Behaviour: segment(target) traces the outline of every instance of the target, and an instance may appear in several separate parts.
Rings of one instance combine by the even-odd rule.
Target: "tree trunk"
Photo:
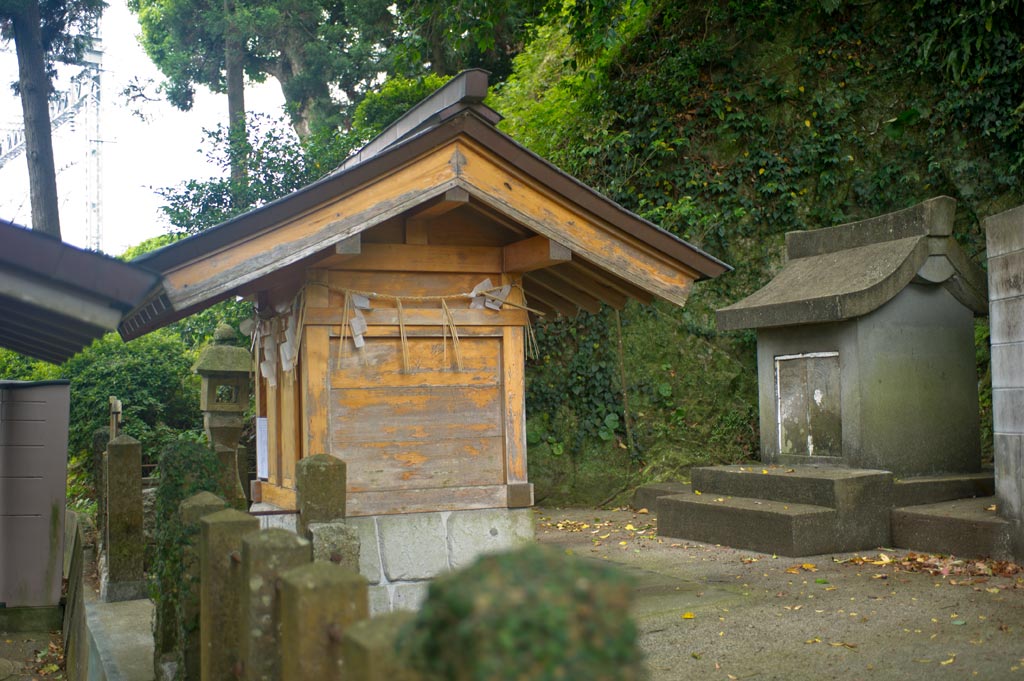
[[[24,11],[11,16],[19,70],[19,85],[24,119],[26,154],[28,166],[33,229],[59,240],[61,236],[55,175],[55,168],[48,105],[50,82],[46,72],[41,33],[41,19],[38,1],[32,0],[23,4]]]
[[[245,192],[247,181],[246,163],[248,152],[248,145],[245,114],[243,56],[242,45],[234,18],[234,1],[224,0],[225,24],[225,62],[228,104],[229,132],[229,144],[233,201],[237,208]]]

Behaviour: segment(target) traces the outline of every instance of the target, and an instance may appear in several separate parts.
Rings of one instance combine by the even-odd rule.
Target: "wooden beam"
[[[475,326],[523,326],[528,322],[526,311],[510,307],[500,310],[455,308],[450,310],[453,320],[458,327]],[[444,319],[441,308],[407,308],[403,314],[403,323],[409,326],[442,326]],[[342,323],[342,310],[337,308],[308,306],[304,313],[304,324],[333,326]],[[396,308],[376,308],[362,312],[368,326],[398,326],[398,314]]]
[[[347,516],[352,517],[392,514],[492,508],[503,508],[507,506],[507,485],[481,485],[479,486],[427,488],[420,489],[367,491],[354,491],[350,489],[346,495],[346,504]]]
[[[590,277],[596,281],[644,304],[648,304],[653,301],[654,297],[651,293],[639,288],[624,280],[614,276],[596,266],[595,266],[578,259],[567,264],[566,268]]]
[[[504,332],[502,343],[502,393],[504,401],[504,456],[505,481],[509,484],[527,483],[526,417],[525,412],[525,348],[524,329],[520,327],[507,327]]]
[[[597,313],[600,309],[601,301],[585,292],[554,277],[545,271],[537,271],[529,274],[529,279],[538,285],[569,301],[588,312]]]
[[[546,273],[597,298],[603,302],[617,309],[622,309],[629,298],[622,293],[595,280],[584,269],[570,270],[564,268],[556,267],[548,269]]]
[[[573,317],[578,313],[578,309],[568,301],[556,294],[541,287],[535,282],[529,279],[524,279],[523,285],[529,301],[539,302],[543,305],[566,317]]]
[[[445,192],[440,201],[415,210],[406,218],[418,221],[426,221],[440,216],[454,209],[468,204],[470,197],[469,193],[464,189],[460,187],[453,187]]]
[[[343,262],[345,270],[409,272],[460,272],[486,274],[500,273],[502,265],[502,252],[500,248],[480,246],[431,246],[416,244],[387,244],[367,243],[362,245],[362,253]]]
[[[168,301],[175,310],[185,309],[238,289],[248,283],[312,256],[317,256],[340,241],[407,212],[454,186],[458,181],[450,162],[454,143],[434,150],[372,184],[352,188],[342,195],[213,252],[206,253],[164,272],[164,288]]]
[[[303,458],[331,451],[329,398],[330,352],[329,329],[324,326],[303,328],[300,352],[301,391],[300,410],[302,414],[300,442]],[[330,292],[328,286],[328,271],[320,269],[308,270],[304,304],[308,307],[327,307],[330,302]]]
[[[527,304],[529,307],[542,313],[545,318],[552,318],[558,315],[558,311],[538,298],[527,296]]]
[[[517,242],[504,247],[503,258],[504,272],[525,273],[570,261],[572,256],[571,251],[566,247],[544,236],[537,236]]]
[[[359,255],[362,251],[361,234],[356,234],[337,243],[334,248],[336,261],[338,258],[347,259]]]

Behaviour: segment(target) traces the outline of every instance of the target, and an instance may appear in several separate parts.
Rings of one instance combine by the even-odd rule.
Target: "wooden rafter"
[[[525,273],[570,261],[572,256],[571,251],[566,247],[546,237],[537,236],[516,242],[503,247],[503,272]]]
[[[601,301],[585,292],[566,284],[542,269],[527,275],[528,280],[558,296],[591,313],[597,313],[600,309]]]

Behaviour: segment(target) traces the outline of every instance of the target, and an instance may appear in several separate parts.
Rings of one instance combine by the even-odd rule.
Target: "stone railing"
[[[157,521],[181,525],[169,559],[181,569],[169,592],[156,595],[154,627],[154,672],[156,679],[197,679],[295,680],[345,679],[401,681],[441,678],[524,678],[517,664],[528,665],[530,678],[638,679],[640,666],[627,609],[630,590],[621,580],[601,573],[602,567],[569,564],[573,559],[531,546],[519,552],[474,561],[469,555],[448,565],[467,569],[440,577],[430,589],[420,613],[394,612],[371,618],[371,588],[367,577],[360,574],[362,525],[345,519],[346,464],[335,457],[320,455],[302,460],[297,468],[297,530],[260,527],[260,518],[233,508],[222,498],[210,492],[198,492],[179,503],[176,517]],[[141,555],[141,500],[131,494],[107,499],[107,595],[116,593],[119,585],[134,585],[135,562],[119,551],[120,545]],[[111,490],[122,466],[140,474],[134,458],[138,443],[121,436],[109,444],[105,477]],[[366,555],[393,569],[402,562],[377,555],[381,537],[374,533]],[[414,539],[405,541],[411,562],[429,557]],[[487,671],[512,650],[517,662],[499,662],[509,673],[497,676]],[[458,534],[460,527],[423,514],[427,521],[441,523],[450,537]],[[477,619],[479,626],[469,627],[457,626],[464,616]],[[119,504],[126,499],[133,519],[124,519]],[[117,484],[139,491],[141,482],[133,479]],[[555,638],[566,638],[565,646],[551,646]],[[473,612],[462,612],[470,602]]]

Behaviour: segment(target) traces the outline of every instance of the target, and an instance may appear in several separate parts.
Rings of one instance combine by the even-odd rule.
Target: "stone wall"
[[[1017,559],[1024,559],[1024,206],[985,219],[987,242],[990,304],[990,322],[996,491],[999,514],[1013,523],[1015,540],[1011,550]]]
[[[369,581],[370,614],[417,609],[425,596],[428,584],[432,578],[464,567],[481,555],[515,548],[534,539],[533,517],[531,509],[483,509],[473,510],[358,517],[342,521],[356,530],[359,537],[359,572]],[[295,531],[297,515],[272,515],[259,517],[261,528],[282,528]],[[273,505],[262,503],[253,506],[252,510],[276,510]]]

